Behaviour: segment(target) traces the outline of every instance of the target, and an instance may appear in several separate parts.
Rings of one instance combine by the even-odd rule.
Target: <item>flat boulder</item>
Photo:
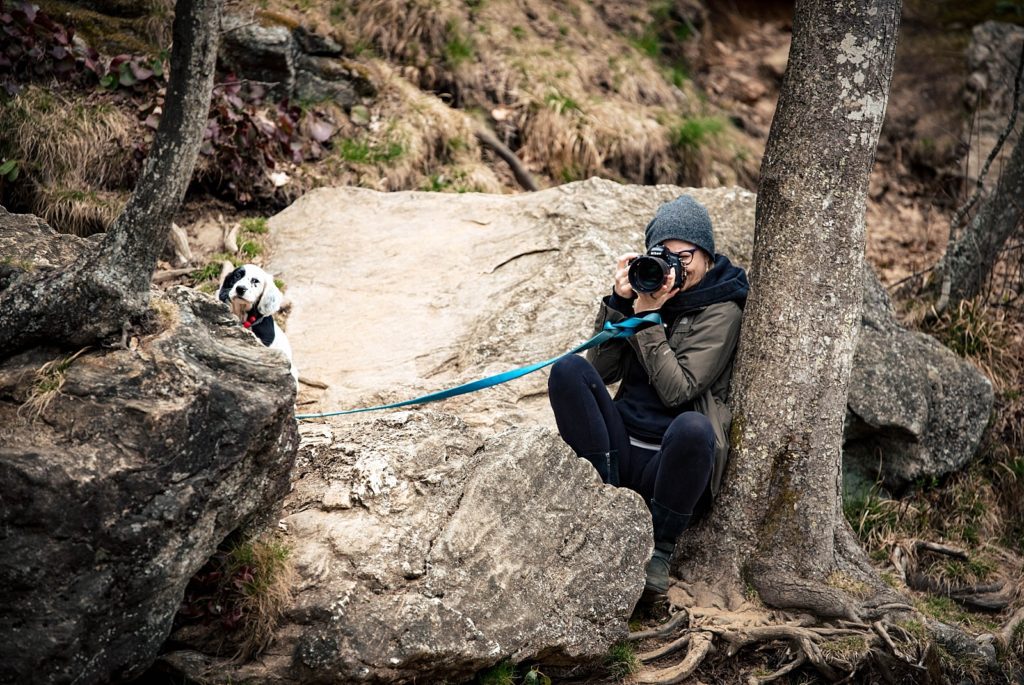
[[[386,193],[354,188],[319,189],[304,196],[269,222],[277,242],[273,266],[287,281],[294,309],[288,327],[300,368],[331,385],[315,407],[339,409],[404,399],[559,354],[589,337],[598,300],[609,292],[615,258],[626,251],[642,249],[644,227],[660,204],[687,192],[706,205],[714,225],[718,250],[745,267],[752,256],[755,195],[740,188],[689,189],[672,186],[632,186],[592,178],[536,193],[506,196],[478,194]],[[883,287],[869,267],[866,271],[863,324],[851,382],[847,420],[846,466],[870,484],[878,480],[896,490],[921,477],[940,476],[963,467],[976,451],[993,405],[992,387],[982,373],[929,336],[899,325]],[[546,370],[502,386],[447,401],[445,406],[473,425],[497,429],[520,425],[555,425],[546,399]]]
[[[245,664],[192,650],[178,650],[162,658],[197,682],[249,682],[272,683],[347,682],[392,683],[459,680],[504,659],[570,663],[600,659],[612,643],[627,637],[627,620],[644,586],[644,565],[653,548],[649,513],[637,493],[603,485],[590,465],[576,458],[555,433],[540,427],[513,428],[485,438],[452,415],[425,411],[400,413],[338,426],[303,424],[303,439],[283,520],[298,577],[294,598],[276,629],[274,643],[263,657]]]

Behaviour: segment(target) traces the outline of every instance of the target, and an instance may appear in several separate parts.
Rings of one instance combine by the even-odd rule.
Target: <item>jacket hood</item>
[[[671,320],[681,314],[706,307],[713,304],[731,301],[736,302],[741,309],[744,307],[749,290],[749,285],[744,269],[733,265],[726,255],[716,254],[714,266],[694,288],[679,292],[663,305],[661,309]]]

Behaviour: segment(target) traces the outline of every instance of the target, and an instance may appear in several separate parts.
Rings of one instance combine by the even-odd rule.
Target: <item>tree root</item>
[[[662,669],[654,670],[642,670],[636,675],[635,683],[663,685],[668,685],[681,682],[690,676],[700,665],[712,648],[712,637],[709,633],[701,632],[695,632],[691,636],[689,649],[685,658],[677,665]]]
[[[830,682],[855,681],[862,669],[874,663],[885,679],[887,674],[898,681],[907,673],[920,674],[927,669],[921,665],[935,652],[928,648],[929,638],[920,630],[923,620],[904,625],[888,615],[869,622],[795,614],[748,605],[737,611],[691,606],[678,606],[670,600],[677,614],[661,626],[629,635],[632,641],[658,641],[658,645],[638,655],[644,666],[636,676],[635,682],[660,685],[679,682],[693,675],[716,646],[725,646],[721,656],[729,658],[746,649],[774,645],[779,651],[776,671],[752,673],[745,678],[748,685],[757,685],[777,680],[802,667],[812,665],[822,678]],[[913,612],[913,608],[905,604],[892,602],[873,607],[874,611]],[[687,647],[686,655],[673,665],[658,668],[653,664],[675,654]]]

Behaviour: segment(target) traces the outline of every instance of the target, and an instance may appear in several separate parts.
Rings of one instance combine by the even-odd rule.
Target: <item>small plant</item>
[[[166,81],[168,55],[165,54],[152,58],[122,54],[113,58],[108,65],[105,73],[100,76],[99,85],[110,90],[116,90],[120,88],[133,89],[142,92],[159,85],[159,81]]]
[[[262,652],[269,644],[284,607],[291,600],[294,575],[289,548],[272,538],[238,542],[225,551],[218,552],[190,581],[178,614],[179,619],[192,622],[217,623],[227,631],[229,639],[237,649],[237,656],[244,659]]]
[[[19,415],[22,410],[27,411],[33,420],[37,419],[47,410],[54,399],[60,394],[66,379],[67,371],[75,360],[90,348],[83,348],[74,354],[45,363],[36,372],[32,389],[29,396],[19,409]]]
[[[249,240],[242,243],[240,247],[240,252],[250,259],[254,258],[263,252],[263,248],[259,244],[251,240]]]
[[[552,681],[551,678],[539,670],[539,667],[534,666],[523,676],[522,685],[552,685]]]
[[[477,685],[515,685],[515,680],[516,672],[514,664],[509,661],[504,661],[478,674],[476,678]]]
[[[575,111],[582,111],[580,105],[572,98],[557,91],[548,93],[545,97],[545,101],[552,110],[559,114]]]
[[[611,647],[605,659],[605,665],[610,675],[617,680],[623,680],[640,670],[641,665],[634,648],[633,645],[627,642],[623,642],[615,644]]]
[[[84,82],[99,75],[101,69],[98,55],[94,50],[77,48],[74,43],[74,27],[55,21],[31,2],[8,2],[0,0],[0,33],[4,38],[0,48],[0,85],[11,97],[19,91],[19,82],[51,79]]]
[[[267,219],[263,217],[254,217],[250,218],[245,218],[240,221],[240,226],[242,231],[254,234],[262,235],[268,233]]]
[[[19,166],[19,160],[15,159],[11,159],[3,162],[0,166],[0,178],[9,182],[17,180],[20,171]]]
[[[699,149],[708,142],[710,138],[716,136],[725,130],[726,125],[723,119],[719,117],[689,117],[683,119],[680,125],[673,130],[674,141],[677,146],[687,150],[694,151]]]
[[[448,30],[450,36],[444,47],[444,57],[447,64],[453,68],[473,58],[474,56],[474,46],[471,39],[464,37],[460,31],[455,26],[450,24]]]
[[[404,153],[404,148],[400,143],[392,141],[380,144],[371,143],[363,139],[343,139],[337,146],[339,156],[345,161],[356,164],[388,163],[401,157]]]

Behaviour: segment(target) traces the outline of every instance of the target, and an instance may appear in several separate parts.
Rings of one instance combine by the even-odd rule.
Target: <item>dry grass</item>
[[[19,415],[26,412],[31,420],[37,420],[47,411],[54,399],[59,396],[66,380],[67,371],[75,360],[90,348],[86,347],[71,355],[53,360],[42,365],[36,372],[31,391],[27,399],[18,410]]]
[[[236,584],[238,597],[237,604],[242,614],[242,622],[235,641],[238,646],[237,659],[244,661],[262,652],[270,644],[275,629],[285,608],[291,599],[296,576],[288,547],[271,538],[263,538],[237,544],[228,554],[227,577]]]
[[[389,93],[384,93],[377,113],[386,124],[368,136],[370,144],[390,146],[396,139],[407,154],[377,161],[381,169],[370,170],[342,163],[339,180],[382,189],[426,188],[483,190],[495,183],[515,187],[502,162],[480,153],[476,142],[469,138],[470,161],[448,160],[442,140],[464,140],[464,135],[438,135],[438,124],[451,118],[434,111],[439,106],[460,116],[479,116],[521,157],[532,172],[555,184],[597,175],[636,183],[676,183],[712,186],[750,181],[757,168],[743,135],[725,124],[725,136],[701,138],[696,145],[681,145],[676,132],[693,120],[728,121],[719,114],[705,112],[695,88],[688,82],[673,86],[663,66],[639,49],[614,12],[600,3],[534,1],[457,2],[453,0],[351,0],[312,4],[301,13],[303,22],[329,28],[338,40],[361,59],[385,58],[400,65],[385,77],[384,91],[401,91],[400,100],[419,104],[408,117],[388,103]],[[637,28],[655,22],[650,3],[637,3],[628,12]],[[267,6],[278,22],[298,17],[297,11],[282,0],[271,0]],[[403,79],[417,95],[396,84]],[[496,167],[487,172],[484,160]]]
[[[100,96],[71,100],[37,87],[29,87],[0,108],[0,155],[24,161],[29,195],[32,210],[60,231],[85,235],[104,230],[120,211],[127,198],[136,167],[132,151],[141,134],[139,125],[129,114]]]

